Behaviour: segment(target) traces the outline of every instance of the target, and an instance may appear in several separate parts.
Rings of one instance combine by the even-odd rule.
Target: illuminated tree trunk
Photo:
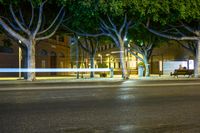
[[[198,78],[200,77],[200,40],[198,40],[197,43],[196,53],[194,67],[194,75],[197,79]]]
[[[150,65],[148,62],[148,60],[146,56],[143,56],[144,60],[143,58],[145,66],[145,77],[149,77],[150,75],[149,67]]]
[[[94,69],[95,68],[94,63],[94,55],[91,55],[90,58],[91,69]],[[94,72],[91,72],[90,74],[90,78],[94,78]]]
[[[77,42],[76,47],[76,68],[79,69],[80,68],[79,57],[79,46]],[[76,75],[77,79],[79,79],[79,73],[78,71]]]
[[[121,39],[120,41],[120,60],[122,72],[122,78],[124,79],[128,79],[129,77],[126,64],[125,57],[125,52],[124,54],[125,50],[124,43]]]
[[[44,6],[47,1],[48,0],[43,1],[42,0],[38,7],[34,7],[33,1],[31,0],[30,1],[32,11],[28,17],[30,17],[30,21],[26,24],[24,20],[24,17],[20,10],[20,8],[18,12],[14,10],[12,3],[10,3],[9,10],[10,10],[11,18],[13,18],[13,20],[12,21],[8,21],[9,19],[5,17],[0,17],[0,26],[6,31],[14,38],[18,41],[19,40],[24,46],[27,53],[27,62],[26,62],[28,70],[35,69],[35,49],[36,41],[44,40],[49,38],[53,36],[59,27],[65,15],[64,7],[61,7],[57,15],[48,27],[42,27],[42,23],[44,15],[43,8],[44,10]],[[35,71],[29,72],[24,76],[26,77],[27,75],[27,80],[30,81],[36,80],[35,79],[36,74],[35,75]],[[36,9],[38,9],[37,14],[36,16],[35,12]],[[37,15],[37,19],[35,18]],[[16,13],[20,12],[19,13],[19,14]]]
[[[28,63],[27,66],[28,70],[36,69],[35,68],[35,45],[36,43],[34,39],[31,39],[30,44],[29,43],[27,50],[28,48],[27,63]],[[32,81],[36,79],[36,75],[35,72],[28,72],[27,75],[28,75],[28,79],[26,80]]]

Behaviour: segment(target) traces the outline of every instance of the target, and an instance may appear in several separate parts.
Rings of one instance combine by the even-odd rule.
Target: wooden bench
[[[188,75],[188,78],[192,76],[194,74],[194,70],[182,69],[175,69],[173,73],[171,71],[170,76],[174,76],[175,78],[175,75],[178,79],[178,75],[185,75],[183,76]]]

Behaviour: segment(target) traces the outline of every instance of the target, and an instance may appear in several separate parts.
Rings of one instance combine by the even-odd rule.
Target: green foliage
[[[79,30],[81,29],[87,32],[95,32],[97,27],[96,28],[98,17],[98,12],[96,12],[96,5],[95,1],[91,0],[81,0],[77,1],[71,1],[64,4],[68,4],[67,5],[66,9],[69,11],[67,11],[71,19],[65,22],[64,23],[73,29],[77,30],[78,28]]]
[[[128,38],[136,45],[140,46],[140,47],[144,45],[152,44],[153,42],[153,47],[158,45],[161,42],[166,40],[160,37],[155,35],[147,30],[147,29],[140,25],[140,26],[135,27],[135,28],[130,31],[129,32]]]
[[[150,18],[154,21],[156,22],[160,22],[162,24],[166,24],[170,22],[175,22],[180,20],[184,20],[189,21],[196,19],[200,19],[200,9],[199,11],[200,4],[200,0],[142,0],[142,3],[141,0],[133,0],[134,5],[138,13],[145,18]]]
[[[177,12],[179,18],[182,19],[200,19],[200,9],[199,11],[200,4],[200,0],[172,0],[171,9],[172,9]]]
[[[107,20],[107,16],[109,16],[113,19],[111,20],[118,23],[117,24],[121,25],[123,22],[124,15],[125,13],[129,15],[127,16],[132,16],[133,12],[133,10],[128,10],[132,8],[131,6],[130,6],[132,2],[128,2],[128,0],[103,0],[81,0],[77,1],[71,1],[67,3],[67,8],[71,17],[71,22],[67,21],[66,24],[74,29],[82,29],[83,31],[96,33],[99,28],[100,18],[104,20]]]
[[[145,67],[145,66],[144,62],[140,62],[136,65],[139,67],[140,66]]]
[[[123,1],[119,0],[118,1],[112,0],[107,1],[101,0],[100,0],[99,9],[101,13],[106,14],[108,13],[114,15],[112,16],[117,16],[123,14],[124,14],[124,10],[125,4]]]

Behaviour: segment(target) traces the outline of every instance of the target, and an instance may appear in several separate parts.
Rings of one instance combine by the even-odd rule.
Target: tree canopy
[[[200,4],[200,0],[163,0],[165,1],[157,0],[142,0],[142,2],[139,0],[133,0],[134,6],[139,14],[145,18],[150,18],[154,21],[156,22],[160,22],[161,24],[165,24],[182,20],[188,21],[187,22],[200,19],[200,9],[199,11]]]

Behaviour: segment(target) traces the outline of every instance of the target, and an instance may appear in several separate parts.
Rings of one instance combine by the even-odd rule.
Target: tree
[[[183,40],[196,42],[197,46],[196,50],[195,63],[195,77],[199,77],[200,73],[200,42],[200,9],[199,11],[200,4],[199,0],[194,0],[190,1],[188,0],[184,1],[174,0],[158,1],[152,2],[152,0],[146,1],[148,0],[145,0],[145,1],[141,3],[135,2],[134,3],[137,8],[137,9],[141,16],[143,16],[146,21],[145,27],[151,32],[161,37],[167,38],[172,40],[176,40],[183,41]]]
[[[89,54],[90,58],[90,65],[92,69],[95,68],[94,60],[98,46],[99,46],[99,39],[97,38],[93,38],[89,37],[91,38],[87,37],[83,37],[82,39],[78,39],[78,42],[80,46],[83,50]],[[91,72],[90,74],[90,78],[94,78],[94,72]]]
[[[193,43],[196,43],[196,48],[194,53],[196,53],[195,58],[195,65],[194,63],[195,69],[195,77],[199,77],[200,75],[200,52],[199,54],[200,48],[200,29],[195,29],[191,27],[188,24],[186,27],[186,25],[182,23],[182,25],[177,28],[175,27],[177,26],[172,26],[173,28],[169,30],[168,31],[167,29],[168,33],[165,32],[161,33],[161,31],[158,31],[149,27],[149,23],[147,26],[148,30],[153,33],[159,36],[166,38],[175,40],[180,41],[193,41]],[[189,32],[189,34],[186,34],[179,29],[179,28],[183,28],[183,30],[189,30],[187,31],[185,32]],[[171,35],[172,30],[175,30],[179,36],[172,34]],[[191,25],[193,25],[192,23]]]
[[[126,46],[126,47],[128,51],[129,52],[137,58],[144,63],[145,67],[145,75],[146,77],[150,76],[150,72],[149,70],[150,66],[149,61],[151,55],[154,47],[158,45],[161,41],[161,39],[148,31],[142,27],[141,26],[139,27],[131,32],[131,33],[133,33],[128,36],[132,39],[131,40]],[[138,55],[138,52],[141,56],[142,54],[142,57]]]
[[[65,14],[64,7],[62,6],[56,16],[51,22],[48,27],[47,25],[47,21],[44,21],[44,15],[45,15],[44,11],[44,7],[47,2],[47,0],[43,1],[39,1],[38,3],[34,3],[37,1],[29,0],[31,8],[31,13],[26,13],[28,12],[26,10],[24,17],[20,6],[20,4],[27,10],[28,10],[27,6],[27,0],[25,4],[24,1],[20,2],[15,7],[19,9],[16,13],[13,5],[14,5],[16,1],[11,2],[7,3],[10,5],[8,7],[12,17],[8,16],[1,16],[0,19],[0,24],[2,28],[16,40],[20,40],[23,44],[24,46],[27,50],[27,68],[30,70],[35,69],[35,48],[36,42],[42,40],[47,39],[54,35],[54,34],[61,24]],[[31,71],[27,73],[28,80],[31,81],[35,80],[35,71]],[[29,22],[27,22],[28,18],[30,18]],[[36,12],[37,8],[39,10]],[[7,7],[5,4],[4,7]]]
[[[106,36],[111,38],[115,44],[120,50],[120,60],[122,68],[122,77],[125,79],[129,77],[125,63],[125,59],[124,54],[125,48],[124,46],[126,37],[129,29],[134,27],[135,25],[134,21],[133,20],[133,15],[131,11],[129,11],[131,2],[121,0],[117,1],[107,1],[101,0],[97,2],[98,1],[86,1],[82,0],[78,2],[71,3],[71,9],[74,14],[78,19],[74,22],[72,27],[74,28],[72,31],[81,36],[89,36],[93,37],[102,36]],[[72,29],[72,28],[68,26],[67,25],[68,29]],[[95,30],[95,32],[90,30],[92,29],[91,28]]]

